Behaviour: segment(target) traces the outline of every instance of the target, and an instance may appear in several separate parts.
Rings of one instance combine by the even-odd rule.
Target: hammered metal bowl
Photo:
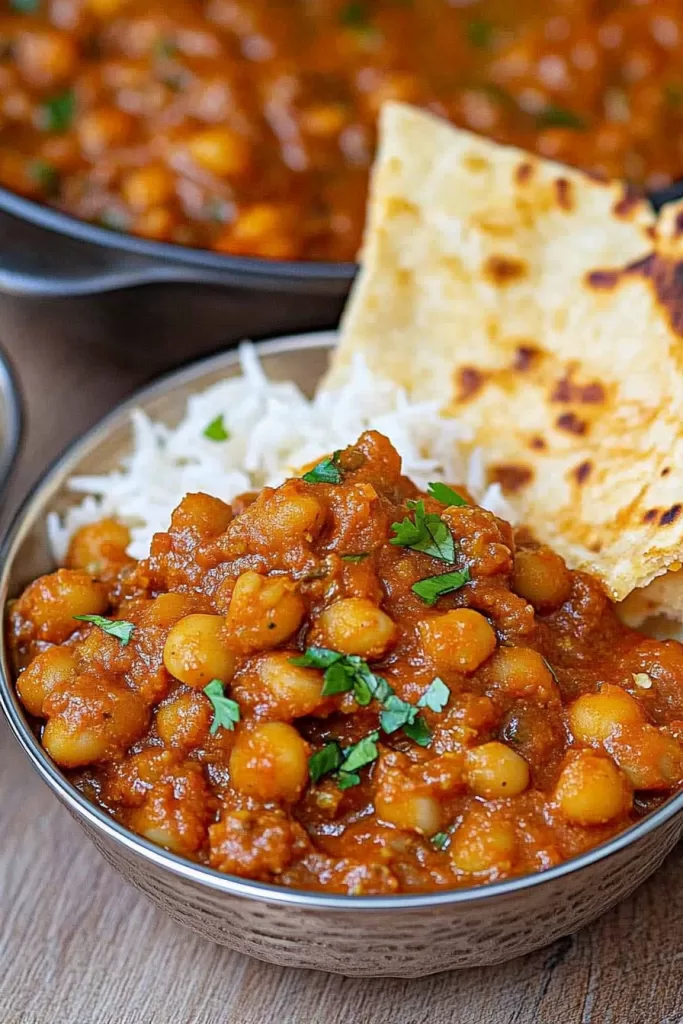
[[[498,963],[536,949],[582,927],[629,894],[656,869],[683,832],[683,793],[669,800],[653,814],[604,845],[544,873],[477,888],[421,895],[361,897],[304,892],[239,879],[178,858],[128,831],[78,793],[44,753],[13,691],[7,651],[2,647],[0,701],[14,733],[36,770],[90,837],[110,865],[173,918],[206,938],[260,959],[288,966],[313,968],[354,976],[418,977],[439,971]],[[182,415],[187,395],[239,370],[236,353],[228,352],[169,375],[120,406],[61,457],[28,497],[5,541],[1,556],[0,599],[3,605],[31,579],[54,568],[46,537],[45,518],[49,510],[62,510],[75,499],[64,488],[70,475],[114,469],[131,444],[129,415],[137,406],[173,425]],[[268,374],[275,379],[293,379],[310,394],[325,367],[335,335],[327,333],[286,338],[258,346]]]

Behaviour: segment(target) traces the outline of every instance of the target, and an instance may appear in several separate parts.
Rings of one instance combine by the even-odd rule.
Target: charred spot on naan
[[[505,256],[495,254],[488,257],[482,268],[483,277],[495,286],[501,288],[517,283],[528,274],[528,268],[523,261]]]
[[[529,466],[521,464],[508,464],[490,465],[488,472],[488,479],[491,484],[495,483],[499,484],[506,495],[518,494],[522,489],[530,483],[534,476],[534,470]]]
[[[456,371],[457,387],[457,392],[459,400],[464,402],[471,398],[484,386],[487,376],[484,372],[473,366],[463,366]]]

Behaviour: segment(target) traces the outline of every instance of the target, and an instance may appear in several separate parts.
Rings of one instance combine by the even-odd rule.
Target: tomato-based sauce
[[[678,179],[683,169],[683,18],[680,4],[655,0],[624,2],[589,0],[478,0],[464,4],[439,0],[287,0],[277,5],[257,0],[5,0],[0,22],[0,184],[94,222],[152,239],[274,259],[354,260],[360,243],[369,166],[374,155],[376,114],[384,100],[397,99],[422,106],[474,131],[604,175],[625,178],[636,186],[654,189]]]
[[[228,504],[204,494],[190,494],[177,506],[168,532],[155,534],[149,558],[137,563],[126,555],[127,529],[111,520],[81,528],[72,541],[66,567],[33,582],[10,607],[8,630],[21,701],[39,722],[42,745],[85,794],[133,831],[185,857],[243,877],[309,889],[356,894],[425,891],[467,886],[549,868],[608,839],[659,804],[683,783],[683,648],[674,641],[655,641],[621,625],[600,586],[490,513],[470,503],[466,493],[438,484],[424,496],[402,475],[399,457],[384,436],[368,432],[351,448],[325,460],[304,477]]]

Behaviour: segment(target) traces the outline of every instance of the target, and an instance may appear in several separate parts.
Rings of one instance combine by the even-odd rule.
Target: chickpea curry
[[[226,504],[206,494],[188,494],[174,511],[168,532],[155,534],[149,557],[138,562],[127,556],[128,530],[111,519],[83,527],[73,537],[65,567],[30,584],[9,610],[8,629],[20,700],[38,722],[43,747],[82,792],[134,832],[182,856],[230,874],[300,888],[352,894],[392,894],[467,886],[548,868],[601,843],[655,808],[683,783],[683,647],[674,641],[655,641],[621,624],[600,585],[586,574],[569,571],[560,557],[473,503],[465,490],[436,482],[423,494],[402,474],[400,458],[385,436],[367,431],[354,446],[327,457],[301,477]]]
[[[355,260],[364,219],[368,171],[374,155],[376,114],[384,100],[398,99],[424,107],[478,133],[648,189],[663,187],[681,176],[683,159],[683,12],[679,3],[657,0],[477,0],[462,4],[439,0],[290,0],[277,6],[258,0],[7,0],[0,21],[0,185],[88,220],[155,240],[273,259]]]

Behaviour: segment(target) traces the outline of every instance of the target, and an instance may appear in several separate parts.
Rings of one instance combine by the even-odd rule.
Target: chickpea
[[[107,518],[93,524],[88,524],[80,528],[71,540],[66,561],[67,566],[71,568],[82,569],[92,576],[99,576],[109,563],[119,563],[125,559],[125,553],[130,541],[130,533],[127,527],[113,519]]]
[[[238,255],[252,255],[265,258],[285,260],[295,258],[297,253],[296,228],[289,211],[275,204],[259,203],[246,208],[240,212],[235,223],[228,228],[216,241],[214,247],[219,251],[232,253]]]
[[[611,755],[636,790],[666,790],[678,785],[683,779],[683,749],[678,741],[673,737],[661,732],[653,726],[645,724],[636,729],[629,729],[624,735],[610,738],[607,744]]]
[[[645,722],[643,710],[637,700],[621,687],[616,685],[605,684],[598,693],[581,695],[570,707],[568,713],[569,725],[574,738],[582,743],[593,745],[602,743],[621,726],[639,725]]]
[[[508,796],[515,796],[527,789],[530,779],[529,767],[525,759],[505,744],[497,741],[492,741],[481,745],[468,751],[467,755],[466,776],[468,785],[476,795],[490,800]]]
[[[512,697],[519,698],[531,698],[545,703],[558,693],[553,677],[542,656],[531,648],[501,646],[493,654],[486,667],[486,676],[493,687]]]
[[[327,139],[338,135],[349,119],[349,110],[341,104],[327,103],[318,103],[305,108],[301,114],[301,122],[303,131],[313,137]]]
[[[544,613],[554,610],[567,600],[571,592],[572,581],[563,559],[547,548],[521,549],[515,553],[512,583],[513,591],[526,600],[538,611]]]
[[[200,764],[186,763],[172,767],[154,782],[145,797],[143,804],[130,812],[128,823],[133,830],[153,842],[180,855],[188,856],[196,853],[206,843],[211,812],[211,797]],[[178,799],[177,793],[183,793],[182,799]]]
[[[401,792],[394,790],[389,794],[379,789],[375,795],[374,804],[377,815],[385,821],[401,829],[425,835],[431,835],[438,832],[443,822],[443,809],[438,800],[430,794],[410,791]]]
[[[220,177],[231,177],[244,175],[249,169],[251,162],[251,148],[246,138],[226,126],[216,126],[197,131],[187,143],[192,158],[204,169]]]
[[[247,571],[238,578],[235,584],[226,618],[227,626],[231,641],[238,650],[245,653],[277,647],[294,634],[300,625],[305,613],[304,601],[296,591],[295,584],[286,576],[264,577],[253,571]]]
[[[499,873],[508,873],[513,865],[517,845],[514,824],[500,817],[471,810],[454,834],[450,849],[453,865],[457,870],[468,874]]]
[[[308,777],[308,746],[296,730],[291,725],[281,722],[267,722],[239,732],[231,753],[229,766],[231,782],[240,793],[265,802],[274,801],[296,802],[305,788]]]
[[[166,746],[187,750],[201,746],[208,737],[212,719],[212,713],[209,701],[201,694],[193,692],[179,694],[158,709],[156,715],[156,726],[159,736]]]
[[[149,211],[153,208],[163,206],[174,196],[174,179],[172,174],[165,166],[158,164],[153,164],[145,167],[137,168],[127,173],[122,181],[121,188],[125,200],[133,209],[141,211]]]
[[[370,600],[363,598],[345,598],[329,606],[320,616],[317,625],[322,634],[324,644],[333,649],[347,655],[357,655],[367,659],[376,659],[382,657],[395,642],[398,630],[393,620]]]
[[[167,629],[174,625],[181,619],[191,614],[196,607],[195,601],[191,595],[177,592],[170,592],[161,594],[153,600],[145,610],[141,618],[141,625],[158,627]]]
[[[77,673],[77,661],[73,650],[67,647],[53,646],[38,654],[25,671],[19,675],[16,685],[21,702],[30,714],[36,717],[43,717],[43,705],[46,698],[56,686],[73,681]]]
[[[172,676],[189,686],[202,690],[214,678],[226,683],[232,679],[235,669],[235,656],[228,646],[224,620],[220,615],[192,614],[184,617],[171,628],[165,643],[163,657],[165,667]]]
[[[84,624],[73,618],[78,615],[101,614],[106,611],[108,604],[107,592],[105,587],[80,570],[60,569],[53,573],[38,578],[25,590],[15,606],[15,612],[32,621],[37,639],[59,645]]]
[[[440,670],[446,671],[451,670],[467,673],[474,673],[496,648],[496,634],[486,618],[478,612],[467,608],[460,608],[427,620],[420,624],[421,635],[426,652]]]
[[[311,495],[297,492],[286,487],[277,490],[261,505],[253,505],[251,511],[260,521],[263,531],[274,544],[284,545],[299,541],[302,536],[311,541],[320,531],[324,522],[324,511],[319,501]]]
[[[605,824],[623,817],[631,810],[632,796],[624,776],[611,759],[601,754],[582,750],[565,764],[556,785],[554,796],[561,812],[570,822],[585,827]]]
[[[130,115],[114,107],[102,107],[87,112],[78,118],[76,124],[76,130],[81,148],[86,155],[91,159],[105,154],[109,148],[122,145],[128,140],[133,126],[133,120]]]
[[[289,650],[265,654],[259,659],[256,670],[264,700],[277,717],[285,720],[312,714],[318,709],[325,699],[321,695],[323,684],[323,676],[321,672],[314,669],[294,665],[290,662],[293,655]],[[261,699],[261,691],[257,696]]]
[[[174,535],[178,535],[188,531],[194,535],[205,537],[216,537],[225,531],[232,518],[232,510],[230,506],[218,498],[200,492],[187,494],[172,513],[169,532]]]
[[[49,719],[43,731],[42,740],[43,746],[55,762],[65,768],[75,768],[114,757],[141,737],[147,728],[148,712],[146,705],[134,691],[101,677],[81,676],[74,683],[62,688],[55,688],[46,698],[43,708]]]
[[[75,72],[78,61],[78,53],[75,42],[68,33],[52,29],[38,30],[20,33],[15,43],[14,58],[23,78],[33,86],[48,87],[69,79]]]
[[[167,207],[156,207],[141,214],[135,221],[132,227],[134,233],[141,236],[161,241],[170,240],[175,222],[173,214]]]

